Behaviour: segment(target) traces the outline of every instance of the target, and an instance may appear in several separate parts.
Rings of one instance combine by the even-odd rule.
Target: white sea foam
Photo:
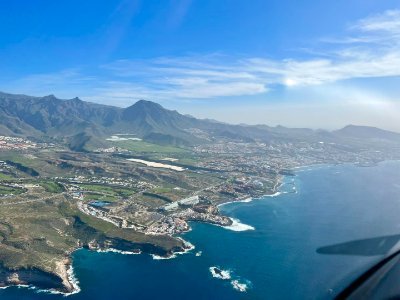
[[[217,207],[221,207],[226,205],[239,202],[240,201],[228,201],[230,202],[225,202],[217,205]]]
[[[152,258],[155,260],[164,260],[176,258],[176,255],[165,256],[161,256],[153,254],[151,254]]]
[[[175,253],[180,254],[186,253],[196,248],[195,247],[192,243],[189,243],[191,242],[185,240],[180,237],[176,238],[180,240],[181,240],[185,246],[186,247],[184,251],[179,252],[175,252]]]
[[[214,267],[210,267],[209,269],[213,277],[216,278],[224,280],[228,280],[231,279],[231,272],[228,270],[223,270],[217,267],[213,266]],[[216,271],[219,270],[220,270],[220,272]]]
[[[70,295],[75,294],[80,292],[81,290],[79,286],[79,282],[76,276],[75,275],[74,270],[72,264],[69,267],[68,271],[67,269],[68,279],[68,280],[71,284],[74,290],[71,292],[64,295]]]
[[[125,255],[136,255],[141,254],[141,251],[137,252],[128,251],[124,251],[112,248],[109,248],[105,249],[100,249],[96,250],[97,252],[102,253],[106,253],[110,252],[117,253]]]
[[[231,283],[233,288],[241,292],[246,292],[248,288],[248,285],[246,283],[242,283],[237,280],[232,280]]]
[[[31,290],[35,290],[36,293],[43,293],[59,295],[68,296],[79,293],[81,290],[79,286],[79,282],[74,273],[74,269],[73,269],[72,265],[70,265],[67,271],[68,280],[71,284],[73,288],[73,291],[67,293],[55,290],[56,289],[43,289],[36,287],[32,285],[27,285],[23,284],[4,286],[5,287],[0,287],[0,289],[6,289],[12,287],[23,288],[27,288]]]
[[[249,203],[256,199],[254,199],[255,198],[250,197],[242,200],[236,200],[222,203],[217,205],[219,207],[221,207],[229,204],[236,203]],[[278,191],[273,194],[270,194],[264,195],[257,199],[262,199],[264,197],[276,197],[282,194],[283,193]]]
[[[11,285],[0,287],[0,289],[7,289],[11,287],[24,288],[35,288],[29,285],[19,284],[17,285]]]
[[[180,255],[185,254],[195,249],[195,246],[189,242],[179,237],[177,239],[181,240],[185,246],[186,247],[183,251],[179,251],[175,252],[171,255],[167,256],[160,256],[155,254],[151,254],[152,258],[155,260],[163,260],[176,258],[177,255]]]
[[[245,224],[241,223],[240,220],[232,218],[231,217],[232,223],[233,221],[232,225],[228,226],[223,226],[223,228],[228,229],[234,231],[243,231],[254,230],[256,229],[252,226]]]
[[[78,293],[82,290],[79,286],[79,282],[76,276],[75,275],[72,265],[70,265],[67,271],[68,280],[71,284],[73,288],[73,291],[67,293],[55,290],[56,289],[39,289],[33,286],[29,286],[30,289],[35,289],[37,293],[44,293],[56,295],[70,296]]]
[[[201,256],[202,255],[202,251],[198,251],[195,255],[197,257]]]
[[[222,207],[222,206],[234,203],[249,203],[253,201],[253,198],[250,197],[242,200],[236,200],[222,203],[217,205],[218,207]]]
[[[237,202],[248,203],[249,203],[253,201],[253,198],[249,197],[251,198],[247,198],[239,201]]]
[[[282,194],[282,193],[278,191],[278,192],[273,193],[275,194],[264,195],[264,197],[276,197]]]
[[[243,280],[237,276],[234,275],[231,270],[224,270],[219,267],[213,266],[209,268],[209,269],[213,277],[216,278],[224,280],[231,280],[230,282],[233,288],[238,291],[242,292],[246,292],[251,286],[251,282],[248,280]]]

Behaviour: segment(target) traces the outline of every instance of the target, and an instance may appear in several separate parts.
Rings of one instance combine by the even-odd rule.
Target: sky
[[[140,99],[152,100],[172,109],[201,118],[209,118],[232,123],[280,125],[295,127],[334,129],[350,124],[375,126],[400,132],[400,2],[396,0],[294,0],[125,0],[121,1],[67,0],[0,1],[0,91],[38,96],[53,94],[64,99],[76,97],[93,102],[124,107],[130,106]]]

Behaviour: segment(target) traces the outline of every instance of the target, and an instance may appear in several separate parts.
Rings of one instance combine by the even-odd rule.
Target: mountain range
[[[37,139],[55,139],[65,141],[73,150],[84,150],[88,144],[99,146],[103,145],[106,137],[119,133],[128,133],[149,142],[165,145],[186,146],[212,142],[220,139],[240,141],[252,141],[269,142],[273,141],[284,142],[296,140],[315,141],[321,140],[332,141],[339,139],[379,139],[400,142],[400,134],[372,127],[350,125],[336,131],[332,131],[292,128],[288,128],[281,126],[272,127],[265,125],[233,125],[210,120],[204,120],[181,114],[176,111],[166,109],[154,102],[141,100],[126,108],[122,108],[83,101],[78,98],[66,100],[58,99],[53,95],[38,97],[10,94],[0,92],[0,135],[21,136]]]

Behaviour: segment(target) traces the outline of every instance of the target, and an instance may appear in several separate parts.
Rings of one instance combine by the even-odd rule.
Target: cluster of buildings
[[[137,231],[152,235],[171,235],[180,233],[188,231],[190,227],[186,221],[180,218],[173,217],[169,216],[164,216],[159,220],[153,223],[149,226],[144,226],[132,223],[122,217],[112,214],[110,210],[106,208],[98,207],[94,206],[89,203],[78,201],[77,205],[80,211],[88,215],[90,215],[103,220],[121,228],[128,228],[133,229]]]
[[[29,140],[23,138],[6,136],[0,136],[0,149],[7,150],[24,150],[28,149],[37,148],[37,144]]]
[[[169,216],[165,217],[159,221],[154,223],[147,228],[144,232],[147,234],[158,235],[170,235],[182,233],[188,231],[190,228],[187,222],[183,219]]]
[[[94,150],[94,152],[101,153],[116,153],[129,152],[127,151],[129,150],[125,149],[119,147],[113,146],[114,147],[104,148],[99,148]]]
[[[383,159],[383,152],[387,154],[389,151],[383,151],[381,156],[379,151],[366,149],[352,149],[347,146],[334,143],[319,141],[312,142],[298,141],[289,142],[254,143],[234,142],[224,142],[213,144],[205,144],[194,147],[193,150],[200,155],[204,157],[200,162],[198,166],[224,172],[232,172],[262,176],[269,173],[277,173],[283,169],[290,169],[298,166],[325,163],[359,162]]]
[[[188,208],[186,209],[181,211],[174,214],[173,213],[173,217],[174,217],[188,221],[193,221],[204,222],[218,225],[223,226],[228,226],[232,225],[232,220],[229,218],[225,216],[218,214],[218,210],[214,210],[213,212],[209,213],[197,210],[196,208]]]
[[[107,210],[99,208],[94,207],[89,204],[80,201],[78,202],[77,203],[78,209],[82,212],[88,215],[90,215],[103,220],[107,222],[111,223],[118,227],[123,227],[123,219],[114,216],[110,216]]]
[[[126,179],[110,177],[103,177],[89,176],[91,177],[83,176],[76,176],[74,177],[70,177],[66,178],[60,177],[55,177],[55,179],[61,181],[69,183],[67,188],[69,192],[79,191],[82,189],[78,184],[91,184],[115,186],[130,188],[140,191],[151,189],[157,186],[149,182],[143,181],[138,181],[133,178],[126,178]]]
[[[0,172],[8,172],[11,168],[5,161],[1,161],[0,159]]]
[[[173,202],[164,206],[163,209],[163,210],[168,211],[172,211],[177,209],[181,206],[185,206],[198,204],[200,200],[199,196],[197,195]]]

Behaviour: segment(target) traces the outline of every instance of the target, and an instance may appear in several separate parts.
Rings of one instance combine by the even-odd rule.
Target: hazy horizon
[[[280,122],[280,116],[299,112],[295,110],[293,111],[289,108],[283,108],[288,110],[277,113],[276,109],[281,109],[280,105],[272,111],[273,115],[267,119],[265,117],[266,122],[257,122],[258,118],[252,121],[247,122],[236,121],[244,118],[243,117],[244,110],[250,110],[253,108],[239,107],[229,107],[225,109],[229,110],[223,114],[216,113],[209,107],[204,107],[202,111],[194,111],[190,109],[194,106],[189,104],[187,112],[183,107],[178,108],[171,106],[166,106],[162,103],[148,99],[141,99],[133,101],[129,106],[121,106],[110,104],[105,104],[121,108],[125,108],[136,103],[137,101],[142,100],[150,101],[161,104],[165,108],[171,110],[175,110],[182,114],[191,116],[200,119],[209,119],[220,122],[237,125],[257,125],[278,126],[282,126],[292,128],[307,128],[317,130],[319,129],[328,131],[337,130],[349,125],[377,127],[381,129],[397,132],[396,128],[388,128],[377,126],[370,124],[364,124],[361,122],[346,123],[345,121],[334,124],[325,123],[325,127],[321,127],[315,126],[313,120],[310,121],[312,122],[300,124],[295,122],[293,123],[288,122],[285,124]],[[43,97],[52,95],[61,100],[70,100],[76,98],[62,99],[56,95],[52,94],[44,95],[30,95],[22,94],[22,95],[38,97]],[[265,112],[259,109],[258,110],[258,114],[264,114]],[[98,104],[104,104],[104,103],[88,101],[87,102]],[[87,101],[79,96],[75,96],[84,101]],[[0,93],[11,94],[3,91]],[[261,121],[264,117],[259,117]],[[324,115],[319,117],[323,119]],[[307,107],[303,108],[307,110]]]

